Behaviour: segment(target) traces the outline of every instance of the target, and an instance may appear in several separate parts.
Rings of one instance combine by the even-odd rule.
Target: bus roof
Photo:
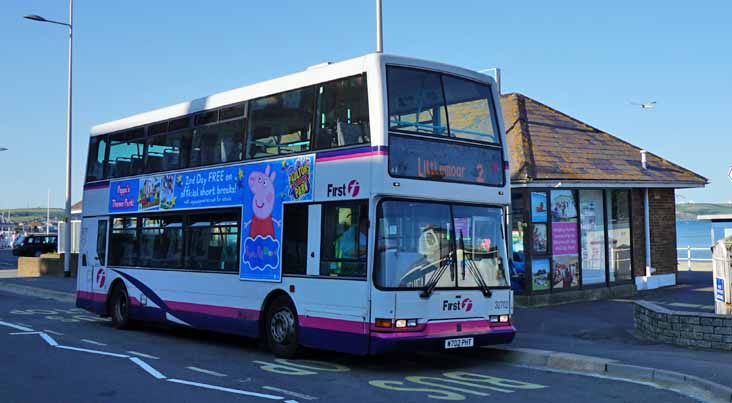
[[[460,75],[480,81],[494,83],[492,77],[467,69],[437,62],[388,54],[371,53],[362,56],[334,63],[323,63],[309,67],[305,70],[292,74],[234,89],[218,93],[205,97],[149,111],[94,126],[91,130],[91,136],[97,136],[137,127],[152,123],[184,116],[189,114],[233,104],[260,97],[360,73],[366,71],[367,65],[392,64],[417,67],[448,72]]]

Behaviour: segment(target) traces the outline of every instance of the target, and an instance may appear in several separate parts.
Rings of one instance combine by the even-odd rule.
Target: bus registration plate
[[[474,337],[469,337],[467,338],[463,338],[451,339],[445,340],[445,349],[458,348],[462,348],[473,347],[474,343]]]

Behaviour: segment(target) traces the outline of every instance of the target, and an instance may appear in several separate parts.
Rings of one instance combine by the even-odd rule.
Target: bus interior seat
[[[359,144],[364,142],[364,132],[363,127],[359,124],[348,124],[343,122],[339,120],[337,123],[337,129],[338,145],[344,145]]]
[[[147,157],[146,170],[149,171],[159,171],[165,169],[163,165],[163,157],[157,153],[148,153]]]
[[[163,170],[174,169],[179,168],[180,154],[178,149],[166,149],[163,153]]]

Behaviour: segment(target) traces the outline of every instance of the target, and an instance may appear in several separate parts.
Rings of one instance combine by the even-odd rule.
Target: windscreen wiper
[[[428,281],[424,289],[420,295],[420,297],[425,298],[429,298],[433,292],[437,285],[444,272],[450,267],[452,271],[453,259],[453,253],[449,252],[446,258],[441,259],[441,263],[439,268],[435,271]]]
[[[492,297],[492,292],[483,278],[481,273],[476,264],[472,258],[468,258],[465,248],[462,232],[461,230],[459,241],[459,248],[463,251],[462,256],[462,279],[465,280],[465,275],[466,267],[473,277],[478,284],[484,296],[488,297]]]

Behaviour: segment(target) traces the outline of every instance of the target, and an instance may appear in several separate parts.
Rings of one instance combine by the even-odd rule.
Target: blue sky
[[[475,69],[499,66],[503,69],[503,91],[520,92],[710,178],[707,189],[682,191],[679,201],[732,201],[732,182],[725,176],[732,161],[732,133],[728,119],[732,111],[732,1],[677,2],[659,1],[529,1],[521,2],[384,0],[385,52],[447,62]],[[336,61],[374,51],[374,1],[225,1],[127,0],[123,2],[75,0],[75,51],[73,200],[80,199],[89,130],[93,125],[147,110],[284,75],[324,61]],[[53,206],[63,206],[64,189],[67,38],[63,27],[23,20],[22,14],[39,14],[50,19],[67,20],[66,0],[5,0],[0,15],[0,146],[10,150],[0,153],[0,208],[46,206],[47,189],[51,188]],[[657,108],[645,111],[629,103],[658,100]]]

